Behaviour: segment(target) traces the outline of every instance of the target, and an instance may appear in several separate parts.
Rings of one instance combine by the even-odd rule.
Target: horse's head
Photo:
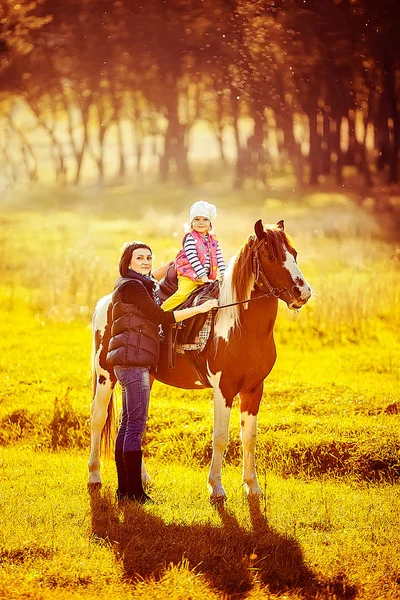
[[[264,227],[260,218],[254,225],[255,235],[252,251],[253,271],[256,285],[265,292],[272,294],[286,302],[290,309],[300,309],[311,297],[312,290],[306,281],[297,264],[297,253],[290,238],[286,234],[284,230],[284,221],[279,221],[276,226],[270,226]]]

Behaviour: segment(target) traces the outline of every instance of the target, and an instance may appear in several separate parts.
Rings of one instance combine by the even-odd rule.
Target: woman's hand
[[[218,307],[218,300],[214,299],[211,299],[198,306],[194,306],[184,309],[177,310],[173,311],[174,317],[176,322],[180,322],[201,313],[205,313],[209,311]]]
[[[206,276],[201,278],[200,279],[199,281],[203,284],[210,283],[214,280],[212,280]]]
[[[197,307],[199,313],[204,313],[218,307],[218,300],[214,299],[210,299]]]

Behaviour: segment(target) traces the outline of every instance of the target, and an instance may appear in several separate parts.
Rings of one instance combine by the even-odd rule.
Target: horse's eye
[[[273,256],[271,255],[268,256],[269,260],[273,261],[271,260],[273,260]]]

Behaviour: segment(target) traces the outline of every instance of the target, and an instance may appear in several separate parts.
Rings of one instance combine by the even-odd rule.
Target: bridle
[[[264,296],[274,296],[278,298],[285,292],[289,293],[288,290],[277,288],[272,285],[269,280],[262,266],[260,258],[260,248],[264,245],[263,240],[259,241],[254,250],[252,256],[252,271],[254,275],[255,279],[255,284],[262,290],[266,290]]]
[[[256,243],[251,256],[252,264],[252,269],[255,279],[255,283],[264,293],[245,300],[239,301],[224,305],[219,306],[214,309],[215,311],[221,309],[254,301],[262,298],[274,296],[279,299],[285,292],[288,296],[290,300],[296,301],[292,290],[297,286],[292,286],[291,290],[278,288],[274,287],[270,282],[262,266],[260,258],[260,249],[264,244],[263,238]]]

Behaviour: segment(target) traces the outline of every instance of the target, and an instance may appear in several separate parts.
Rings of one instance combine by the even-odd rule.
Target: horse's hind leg
[[[91,448],[88,466],[89,470],[89,478],[88,485],[91,486],[101,485],[100,466],[100,454],[101,434],[106,422],[108,411],[108,407],[112,393],[113,385],[109,378],[103,377],[102,383],[96,382],[96,388],[92,403],[91,412]]]
[[[258,483],[255,462],[255,453],[257,433],[257,416],[263,389],[263,384],[262,382],[254,392],[248,393],[243,392],[239,393],[241,404],[240,408],[241,412],[241,437],[243,449],[243,482],[249,495],[261,495],[262,491]]]

